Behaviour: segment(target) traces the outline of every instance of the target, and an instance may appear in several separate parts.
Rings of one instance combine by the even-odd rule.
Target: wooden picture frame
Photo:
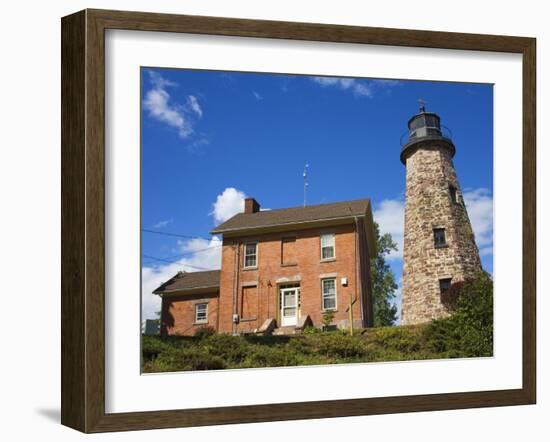
[[[85,10],[62,18],[62,403],[61,416],[62,424],[84,432],[99,432],[332,417],[528,404],[536,403],[536,312],[535,305],[536,283],[536,130],[535,66],[536,42],[533,38],[301,23],[100,10]],[[105,29],[153,31],[297,40],[516,53],[522,55],[523,73],[523,285],[522,387],[518,389],[291,403],[107,414],[105,410],[105,148]]]

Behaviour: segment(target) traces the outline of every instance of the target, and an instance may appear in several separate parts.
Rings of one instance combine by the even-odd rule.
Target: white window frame
[[[333,277],[329,278],[322,278],[321,281],[321,302],[322,310],[323,312],[328,311],[337,311],[338,302],[337,299],[337,279],[336,277]],[[332,308],[325,308],[325,294],[324,290],[325,286],[325,281],[333,281],[334,283],[334,307]]]
[[[208,323],[208,303],[206,302],[195,303],[195,323],[197,324],[201,324]],[[205,315],[205,319],[199,319],[198,316],[199,310],[199,306],[203,306],[204,305],[205,306],[204,311]]]
[[[258,242],[248,242],[244,244],[243,257],[243,268],[246,269],[257,268],[258,266]],[[254,252],[255,260],[255,264],[253,265],[246,265],[247,256],[251,256],[252,255],[247,255],[247,246],[249,246],[250,245],[254,245],[255,247],[255,254]]]
[[[325,233],[320,235],[320,245],[321,261],[331,261],[336,259],[335,240],[335,234],[333,233]],[[323,250],[324,248],[327,248],[332,247],[333,252],[332,257],[323,258]],[[330,237],[332,238],[332,245],[323,245],[323,238]]]

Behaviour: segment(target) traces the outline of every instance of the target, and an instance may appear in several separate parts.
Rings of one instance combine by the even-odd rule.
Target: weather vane
[[[418,100],[420,108],[420,112],[425,112],[425,108],[426,102],[424,99],[421,98]]]

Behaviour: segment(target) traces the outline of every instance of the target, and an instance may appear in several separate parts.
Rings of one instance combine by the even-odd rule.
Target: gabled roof
[[[212,271],[189,272],[178,272],[176,275],[153,291],[154,294],[166,294],[174,292],[183,293],[189,292],[200,293],[204,293],[205,291],[219,289],[220,283],[220,270],[210,270]]]
[[[234,233],[247,230],[303,224],[335,220],[335,222],[356,217],[366,216],[370,209],[370,199],[361,199],[359,200],[345,201],[328,204],[324,204],[282,209],[268,210],[248,214],[240,213],[213,229],[210,234],[218,234]]]

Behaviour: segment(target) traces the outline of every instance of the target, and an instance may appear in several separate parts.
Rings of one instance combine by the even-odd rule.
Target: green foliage
[[[324,336],[318,343],[318,349],[319,353],[335,359],[352,359],[361,357],[366,355],[367,351],[365,343],[360,337],[348,336],[341,333],[335,333]]]
[[[303,330],[303,334],[308,335],[314,334],[318,334],[322,332],[323,331],[319,328],[311,326],[310,326],[308,327],[307,327]]]
[[[216,334],[216,329],[212,326],[202,326],[197,329],[194,334],[194,337],[201,339],[203,339],[211,336],[215,334]]]
[[[481,273],[477,278],[457,285],[452,288],[448,304],[452,312],[450,317],[434,321],[427,326],[424,333],[428,348],[437,353],[445,353],[450,357],[471,357],[492,356],[493,352],[493,283],[491,277],[486,273]]]
[[[323,312],[322,321],[323,325],[325,328],[329,326],[332,322],[334,318],[335,314],[336,313],[332,310],[327,310]]]
[[[359,330],[352,336],[341,331],[328,332],[312,327],[306,328],[302,335],[282,336],[268,336],[216,334],[204,333],[197,337],[173,337],[162,339],[158,337],[143,336],[143,372],[161,372],[195,370],[211,370],[229,368],[272,367],[362,362],[395,361],[488,356],[492,355],[492,321],[492,281],[488,275],[482,275],[474,281],[455,287],[457,294],[452,304],[453,313],[450,317],[427,324],[395,327],[391,326]]]
[[[397,245],[393,240],[391,234],[387,233],[381,236],[378,224],[375,221],[374,225],[377,244],[377,257],[371,261],[371,269],[373,289],[374,307],[374,326],[377,327],[393,325],[397,318],[397,308],[393,303],[398,286],[395,281],[395,277],[390,267],[386,262],[386,256],[397,249]]]

